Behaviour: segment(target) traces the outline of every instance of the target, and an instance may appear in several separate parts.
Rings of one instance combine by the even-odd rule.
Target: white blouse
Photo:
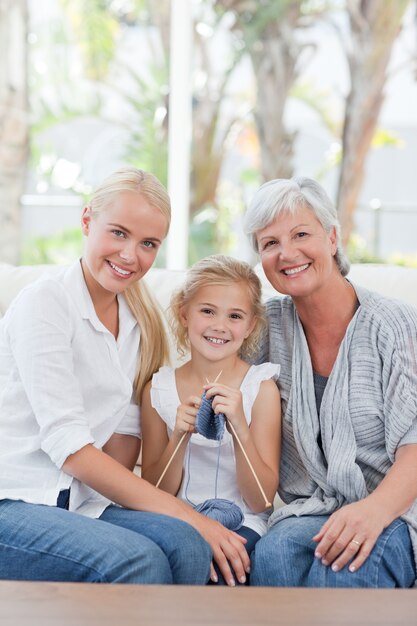
[[[216,496],[216,474],[217,476],[217,497],[230,500],[240,507],[244,515],[244,524],[262,536],[266,531],[268,518],[271,511],[267,511],[257,514],[253,513],[242,497],[237,482],[234,446],[231,434],[226,429],[221,441],[207,439],[199,433],[191,435],[184,461],[184,477],[177,496],[194,506]],[[174,431],[177,408],[180,402],[175,379],[175,369],[164,366],[152,378],[151,399],[152,405],[166,424],[169,436]],[[278,378],[281,366],[270,363],[264,363],[260,365],[252,365],[248,370],[240,386],[242,396],[244,413],[247,423],[251,423],[253,405],[258,394],[261,383],[265,380]]]
[[[73,265],[57,274],[43,277],[22,290],[11,304],[0,324],[0,497],[55,506],[59,491],[71,487],[70,509],[92,517],[98,517],[110,502],[61,470],[66,458],[89,443],[100,449],[115,432],[140,437],[140,411],[134,400],[132,385],[136,370],[140,338],[139,327],[123,296],[119,296],[119,333],[117,341],[98,318],[85,282],[79,259]]]

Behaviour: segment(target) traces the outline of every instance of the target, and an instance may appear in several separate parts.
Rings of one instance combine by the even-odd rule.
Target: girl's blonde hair
[[[181,311],[193,298],[200,289],[206,286],[219,285],[223,286],[242,282],[247,287],[251,300],[253,313],[256,318],[256,324],[252,332],[244,341],[239,352],[239,356],[244,359],[250,359],[255,353],[265,326],[265,309],[261,299],[261,282],[249,264],[224,255],[214,255],[205,258],[193,265],[187,272],[184,285],[172,295],[170,306],[170,322],[176,341],[177,348],[180,355],[184,355],[189,351],[190,347],[187,329],[183,325],[181,319]]]
[[[124,293],[127,303],[138,323],[141,333],[140,351],[134,385],[136,400],[140,404],[144,386],[152,376],[161,366],[169,361],[169,347],[162,315],[157,302],[150,293],[144,282],[140,280],[127,288]],[[131,167],[125,167],[114,172],[95,190],[88,205],[92,216],[104,210],[110,206],[118,194],[126,192],[137,193],[144,197],[151,206],[161,211],[167,221],[167,233],[171,219],[171,211],[170,200],[165,188],[153,174]]]

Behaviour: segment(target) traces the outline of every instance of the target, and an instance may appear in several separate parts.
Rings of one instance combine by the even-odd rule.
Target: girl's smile
[[[196,352],[210,360],[238,354],[244,340],[248,337],[255,324],[256,320],[253,314],[251,301],[246,287],[242,282],[228,285],[211,285],[200,288],[182,311],[182,322],[187,329],[192,353]]]
[[[216,345],[224,345],[229,342],[227,341],[229,340],[213,337],[205,337],[205,338],[207,341]]]

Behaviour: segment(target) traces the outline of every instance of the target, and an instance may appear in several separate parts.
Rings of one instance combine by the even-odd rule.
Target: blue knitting
[[[197,413],[195,426],[198,433],[208,439],[220,441],[223,437],[225,428],[226,419],[224,414],[222,413],[215,414],[212,407],[213,398],[206,398],[206,392],[204,392],[202,398],[201,404]]]
[[[196,511],[221,523],[222,525],[231,530],[237,530],[242,526],[244,519],[243,513],[239,506],[230,500],[219,498],[214,498],[203,501],[204,502],[194,507]]]
[[[215,498],[208,499],[194,507],[196,511],[221,523],[222,525],[231,530],[237,530],[242,526],[244,519],[243,513],[239,506],[229,500],[215,497]],[[204,392],[202,398],[201,404],[197,413],[195,426],[198,433],[208,439],[221,441],[224,435],[226,419],[225,415],[222,413],[215,414],[212,407],[213,398],[206,398],[206,392]],[[215,496],[217,496],[217,487],[220,456],[220,444],[219,442],[218,457],[216,470],[215,487]],[[190,456],[189,458],[188,469],[190,466]],[[188,477],[187,485],[188,487],[189,475]]]

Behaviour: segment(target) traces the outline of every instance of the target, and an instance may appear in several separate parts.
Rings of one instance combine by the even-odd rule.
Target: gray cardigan
[[[364,498],[375,489],[392,465],[397,447],[407,443],[417,443],[417,310],[410,306],[355,286],[360,305],[348,327],[324,393],[319,416],[316,407],[311,359],[303,329],[291,298],[287,296],[270,300],[267,305],[269,331],[262,345],[259,361],[272,361],[281,365],[279,384],[282,400],[283,434],[279,493],[285,505],[273,513],[269,522],[270,526],[290,515],[329,514],[345,504]],[[404,517],[409,527],[417,563],[417,500]],[[317,442],[319,431],[321,435],[321,447]]]

